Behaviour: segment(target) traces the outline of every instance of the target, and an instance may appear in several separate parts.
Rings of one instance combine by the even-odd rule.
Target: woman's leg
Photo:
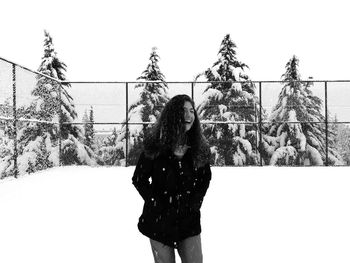
[[[150,239],[151,246],[152,248],[152,252],[154,257],[155,263],[175,263],[175,254],[174,249],[160,242]]]
[[[202,263],[203,261],[202,249],[201,245],[201,241],[200,234],[196,236],[190,237],[180,242],[179,245],[178,251],[182,261],[182,263]]]

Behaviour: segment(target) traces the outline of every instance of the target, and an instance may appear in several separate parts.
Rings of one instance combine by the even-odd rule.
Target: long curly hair
[[[170,99],[166,104],[155,124],[146,134],[144,141],[144,149],[147,156],[154,158],[160,154],[170,151],[174,151],[177,145],[186,144],[191,147],[192,158],[196,167],[200,167],[209,162],[210,158],[210,150],[207,142],[203,134],[193,100],[187,95],[177,95]],[[194,110],[194,121],[191,128],[186,133],[184,114],[184,105],[186,101],[191,103]]]

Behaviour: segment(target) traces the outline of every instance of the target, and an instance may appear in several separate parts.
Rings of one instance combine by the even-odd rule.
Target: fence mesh
[[[109,165],[120,166],[135,165],[142,149],[143,133],[152,126],[164,105],[164,101],[155,100],[150,111],[144,109],[145,90],[152,91],[160,90],[170,98],[179,94],[186,94],[194,99],[202,125],[202,129],[210,145],[212,154],[211,162],[215,165],[233,166],[242,165],[350,165],[350,81],[304,81],[286,88],[287,83],[275,81],[239,83],[199,82],[150,83],[146,82],[102,83],[62,82],[7,61],[0,58],[0,177],[15,176],[59,165]],[[287,100],[279,96],[294,91],[298,85],[306,86],[310,92],[304,94],[302,103],[292,96]],[[319,117],[310,117],[313,110],[308,106],[309,101],[318,106]],[[230,100],[223,101],[220,97],[219,90],[227,90]],[[289,160],[282,159],[283,154],[291,155]],[[293,156],[291,145],[298,150]],[[294,120],[291,111],[299,117]],[[298,109],[306,114],[298,114]],[[280,118],[283,114],[289,118]],[[283,111],[277,108],[282,105]]]

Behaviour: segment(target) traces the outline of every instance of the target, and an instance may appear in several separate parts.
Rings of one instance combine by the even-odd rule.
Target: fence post
[[[58,123],[58,127],[59,145],[59,166],[62,166],[62,156],[61,158],[62,150],[62,136],[61,132],[62,118],[62,108],[61,91],[62,83],[60,83],[59,86],[59,95],[58,93],[59,101],[59,106]]]
[[[263,166],[262,159],[262,84],[260,80],[259,85],[259,142],[260,162],[260,166]]]
[[[12,75],[13,93],[13,128],[14,134],[13,132],[14,140],[14,157],[13,155],[14,161],[14,173],[15,178],[18,178],[18,168],[17,159],[18,155],[17,148],[17,120],[16,101],[16,68],[15,64],[12,64]]]
[[[328,160],[328,95],[327,93],[328,83],[329,82],[325,81],[325,120],[326,136],[326,166],[328,166],[329,165]]]
[[[126,126],[125,139],[126,143],[125,148],[126,149],[125,152],[126,152],[125,157],[125,165],[127,168],[128,164],[128,146],[129,140],[128,135],[129,137],[128,124],[128,82],[126,82]]]
[[[191,96],[193,102],[194,100],[194,82],[191,82]]]

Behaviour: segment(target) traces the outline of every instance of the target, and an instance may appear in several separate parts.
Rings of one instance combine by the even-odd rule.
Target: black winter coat
[[[159,155],[153,159],[146,157],[144,152],[141,153],[132,179],[134,185],[145,201],[142,214],[139,219],[138,228],[141,233],[150,238],[172,247],[176,248],[179,241],[201,233],[200,216],[200,208],[211,179],[211,172],[209,162],[201,167],[195,168],[194,166],[190,148],[180,160],[170,151]]]

